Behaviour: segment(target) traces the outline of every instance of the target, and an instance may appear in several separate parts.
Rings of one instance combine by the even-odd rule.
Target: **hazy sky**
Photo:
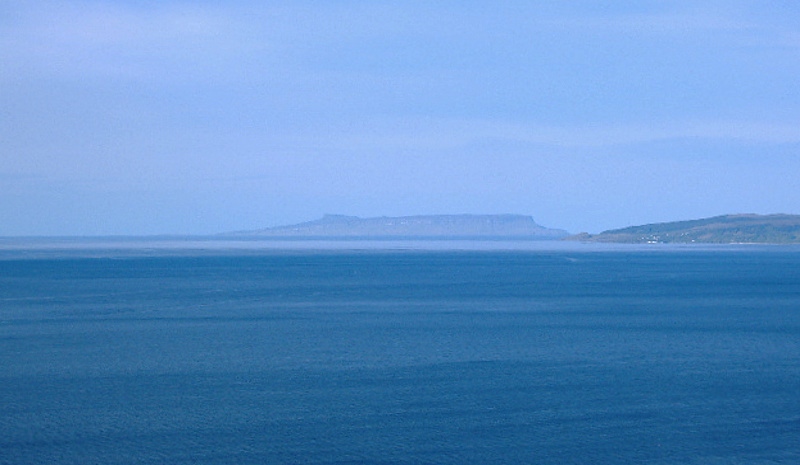
[[[0,235],[211,233],[307,221],[328,213],[367,216],[462,213],[515,213],[531,215],[541,224],[579,232],[739,212],[800,214],[800,3],[793,1],[393,1],[53,1],[5,0],[0,3]]]

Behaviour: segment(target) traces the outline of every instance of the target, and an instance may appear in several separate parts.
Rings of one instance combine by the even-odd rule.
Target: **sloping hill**
[[[530,216],[516,215],[438,215],[366,218],[340,215],[326,215],[320,219],[293,225],[275,227],[250,231],[242,231],[230,234],[237,235],[276,237],[311,237],[332,238],[365,237],[377,238],[398,237],[421,238],[493,238],[558,239],[567,236],[567,231],[547,228],[537,224]]]
[[[800,243],[800,215],[773,214],[775,215],[735,214],[695,220],[650,224],[605,231],[596,235],[583,234],[571,237],[568,239],[594,242],[627,243],[775,243],[779,244],[790,243]]]

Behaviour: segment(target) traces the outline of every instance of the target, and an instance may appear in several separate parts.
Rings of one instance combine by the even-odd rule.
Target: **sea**
[[[482,247],[460,243],[429,246],[401,243],[219,246],[210,243],[113,245],[84,242],[72,245],[0,244],[0,464],[800,464],[800,249],[796,246],[611,246],[580,244],[515,247],[497,243]]]

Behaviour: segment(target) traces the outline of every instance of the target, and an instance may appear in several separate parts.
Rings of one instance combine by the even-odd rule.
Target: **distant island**
[[[320,219],[292,225],[272,227],[264,229],[226,233],[225,236],[248,236],[298,238],[403,238],[438,239],[506,239],[551,240],[564,238],[569,235],[565,230],[547,228],[536,223],[531,216],[506,214],[502,215],[431,215],[364,218],[342,215],[326,215]]]
[[[584,233],[568,237],[565,239],[589,242],[618,243],[758,243],[780,244],[800,243],[800,215],[773,214],[775,215],[736,214],[693,220],[650,224],[605,231],[595,235]]]

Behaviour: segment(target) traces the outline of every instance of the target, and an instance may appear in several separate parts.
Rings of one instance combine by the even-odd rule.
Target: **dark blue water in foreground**
[[[797,249],[757,248],[745,250],[696,250],[585,252],[274,252],[239,254],[154,254],[150,256],[9,258],[0,260],[0,463],[151,464],[292,463],[713,463],[800,463],[800,253]]]

